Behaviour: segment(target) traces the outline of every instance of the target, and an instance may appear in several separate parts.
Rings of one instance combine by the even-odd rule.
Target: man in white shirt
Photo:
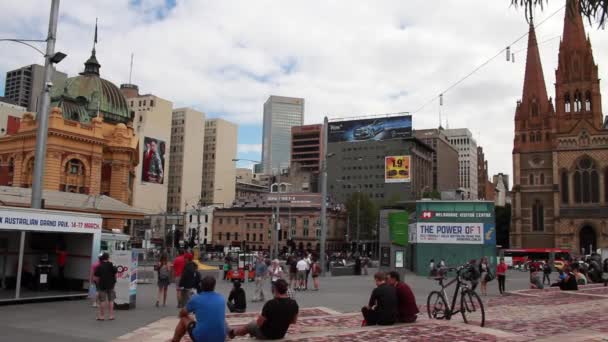
[[[305,259],[301,257],[300,256],[299,260],[296,265],[297,271],[297,275],[298,285],[297,290],[305,290],[306,271],[308,267],[308,265]]]
[[[308,254],[305,260],[307,265],[306,271],[305,282],[305,290],[309,289],[308,288],[308,282],[309,276],[311,269],[312,261],[311,254]]]

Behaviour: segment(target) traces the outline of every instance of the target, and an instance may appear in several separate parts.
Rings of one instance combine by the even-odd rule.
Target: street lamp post
[[[322,193],[321,200],[321,221],[320,256],[321,275],[326,276],[326,250],[325,243],[326,245],[327,225],[327,158],[328,156],[327,149],[328,119],[326,115],[324,119],[322,142],[322,148],[323,154],[321,162],[321,189]]]

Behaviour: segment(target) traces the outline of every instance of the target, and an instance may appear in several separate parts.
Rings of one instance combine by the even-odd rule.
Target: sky
[[[512,173],[513,118],[517,99],[521,98],[527,37],[511,44],[528,31],[524,10],[511,7],[510,0],[378,0],[249,1],[243,0],[210,1],[204,0],[130,0],[94,1],[62,0],[56,49],[69,55],[57,68],[72,76],[80,72],[91,51],[95,20],[99,17],[99,39],[97,51],[102,77],[119,84],[128,82],[131,52],[134,56],[132,83],[139,85],[141,93],[150,93],[173,102],[175,108],[187,106],[203,111],[210,117],[220,117],[239,124],[238,157],[260,161],[263,105],[269,95],[305,97],[305,124],[321,123],[325,115],[331,119],[398,112],[412,112],[414,130],[438,127],[441,112],[442,124],[451,128],[468,127],[484,149],[490,173]],[[21,0],[0,3],[0,38],[45,39],[51,1]],[[549,0],[544,9],[535,11],[535,22],[539,23],[558,10],[556,14],[536,28],[548,93],[553,97],[559,42],[563,24],[564,0]],[[29,47],[0,41],[0,95],[3,91],[5,72],[35,62],[43,65],[43,58]],[[586,23],[601,79],[608,79],[608,66],[601,63],[608,60],[608,32]],[[448,92],[443,91],[508,46],[515,52],[515,63],[507,62],[504,52]],[[608,86],[602,82],[602,94],[608,94]],[[443,106],[439,104],[438,95],[443,92]]]

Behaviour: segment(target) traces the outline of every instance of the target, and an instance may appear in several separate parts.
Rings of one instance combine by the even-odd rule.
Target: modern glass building
[[[268,99],[264,105],[263,132],[262,165],[264,173],[271,174],[273,170],[282,167],[286,168],[289,166],[291,153],[291,128],[294,126],[299,126],[303,125],[304,119],[304,98],[299,98],[285,97],[272,95]]]

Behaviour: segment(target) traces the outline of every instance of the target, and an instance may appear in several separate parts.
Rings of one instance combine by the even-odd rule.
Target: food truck
[[[27,301],[39,299],[87,297],[91,267],[100,252],[102,225],[102,219],[100,215],[83,213],[0,206],[0,302]]]

